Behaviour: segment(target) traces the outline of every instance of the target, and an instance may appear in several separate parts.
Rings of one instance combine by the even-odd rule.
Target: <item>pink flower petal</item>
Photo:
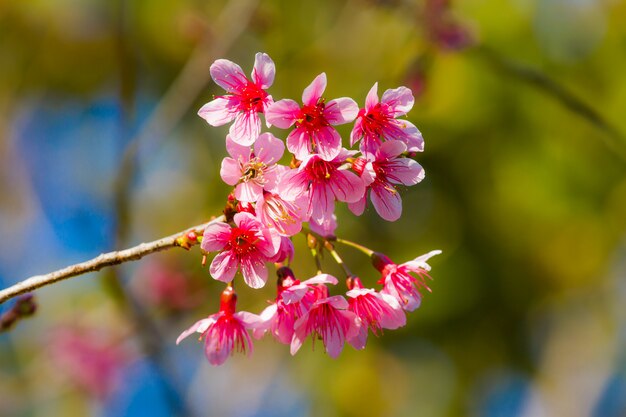
[[[295,155],[296,159],[302,160],[311,155],[310,144],[310,138],[309,134],[305,129],[301,128],[297,128],[290,132],[286,140],[288,150]]]
[[[306,285],[329,284],[335,285],[339,284],[337,278],[329,274],[322,273],[300,283]]]
[[[382,316],[381,321],[381,327],[387,329],[396,329],[402,327],[406,325],[406,315],[397,300],[393,297],[387,294],[382,293],[378,293],[378,296],[382,298],[383,301],[387,303],[390,307],[386,314]]]
[[[425,172],[421,165],[415,161],[409,158],[399,158],[390,163],[390,169],[387,177],[392,183],[399,184],[403,184],[408,186],[417,184],[423,180],[425,176]]]
[[[230,238],[231,231],[231,227],[227,224],[223,222],[215,222],[207,226],[203,234],[203,239],[201,245],[202,249],[207,252],[218,251],[224,248],[224,247]]]
[[[261,261],[257,258],[248,257],[241,260],[241,266],[242,274],[247,285],[255,289],[261,288],[265,285],[268,276],[268,272],[265,263]]]
[[[332,125],[338,125],[352,122],[357,117],[359,110],[357,103],[351,98],[344,97],[332,100],[327,103],[324,111],[324,115],[327,121]]]
[[[234,195],[237,200],[244,202],[256,202],[261,196],[263,192],[263,187],[255,182],[244,182],[237,184],[234,191]]]
[[[311,84],[304,89],[302,97],[302,101],[304,105],[314,106],[318,101],[321,97],[325,90],[327,84],[326,73],[321,73],[313,80]]]
[[[209,270],[211,276],[215,279],[226,283],[231,281],[237,272],[239,262],[231,251],[225,251],[216,255],[211,264]],[[205,241],[203,238],[203,244]]]
[[[295,122],[300,111],[300,105],[292,99],[283,99],[272,104],[265,112],[265,117],[268,124],[284,129],[291,127]]]
[[[392,113],[392,117],[398,117],[404,115],[410,111],[414,104],[414,98],[411,90],[406,87],[402,86],[395,89],[389,89],[384,92],[380,102],[388,105]]]
[[[332,190],[325,186],[316,186],[311,188],[311,194],[307,211],[308,217],[321,225],[326,220],[330,218],[334,212],[335,203],[334,202],[335,199]]]
[[[200,108],[198,112],[198,115],[207,121],[212,126],[221,126],[235,119],[239,111],[239,99],[233,96],[225,96],[223,97],[219,97],[207,103]]]
[[[255,56],[255,62],[251,76],[254,83],[258,85],[263,89],[269,88],[273,83],[275,75],[275,65],[273,61],[267,54],[263,53],[257,53]]]
[[[241,177],[241,173],[239,168],[239,164],[232,158],[227,157],[222,160],[220,172],[220,175],[223,181],[227,184],[233,186],[239,181]]]
[[[230,127],[229,131],[231,139],[236,143],[244,146],[248,146],[253,144],[259,135],[261,130],[261,122],[257,112],[252,111],[250,112],[242,112],[237,115],[234,122]]]
[[[248,82],[246,77],[240,66],[231,61],[224,59],[218,59],[211,65],[210,70],[211,77],[217,84],[228,92],[235,93],[242,89]]]
[[[358,117],[355,122],[352,130],[350,136],[350,146],[354,146],[362,137],[364,134],[362,126],[362,118]]]
[[[199,320],[190,327],[181,333],[177,339],[176,342],[177,345],[184,339],[190,335],[197,332],[202,333],[213,323],[217,320],[212,316],[211,317]]]
[[[317,148],[316,151],[323,160],[327,161],[331,161],[337,157],[341,150],[341,137],[333,127],[327,126],[321,128],[314,134],[316,139]],[[303,135],[298,140],[300,141],[300,145],[308,145],[308,138]],[[299,160],[298,154],[305,156],[308,154],[308,147],[307,152],[303,155],[303,149],[298,149],[296,156]]]
[[[367,342],[368,334],[368,327],[365,325],[361,325],[356,335],[347,341],[348,343],[356,349],[361,350],[365,348]]]
[[[227,135],[225,145],[226,145],[226,149],[228,153],[232,158],[238,162],[245,162],[249,161],[250,157],[250,153],[251,151],[249,146],[242,145],[237,143],[232,139],[230,135]]]
[[[424,141],[421,133],[414,124],[406,120],[395,120],[395,124],[399,127],[399,135],[395,138],[401,140],[407,145],[407,151],[412,152],[422,152],[424,149]]]
[[[362,198],[365,193],[365,186],[361,178],[360,178],[353,173],[345,170],[339,170],[331,180],[329,183],[334,194],[339,201],[350,203],[355,202]]]
[[[322,301],[331,305],[336,309],[346,309],[350,306],[348,302],[344,297],[340,295],[335,295],[337,296],[332,296]]]
[[[379,102],[378,93],[377,94],[378,85],[377,81],[369,91],[366,97],[365,104],[365,108],[366,112],[368,112],[374,108]]]
[[[233,313],[233,317],[240,321],[244,326],[245,328],[250,329],[254,329],[263,327],[264,321],[262,317],[258,315],[249,312],[243,311]]]
[[[407,150],[406,144],[401,141],[397,140],[389,140],[381,145],[379,149],[376,154],[376,158],[381,160],[395,158]]]
[[[382,185],[377,187],[373,187],[370,193],[370,198],[374,207],[379,215],[384,219],[388,221],[394,221],[400,218],[402,211],[402,203],[400,195],[397,191],[391,191]]]
[[[431,268],[426,262],[431,257],[441,254],[443,252],[440,250],[434,250],[429,252],[403,264],[400,266],[406,266],[412,270],[420,268],[430,272]]]
[[[306,173],[296,169],[292,169],[284,174],[277,186],[277,190],[280,196],[286,200],[290,201],[294,201],[306,193],[308,186],[308,179]]]
[[[366,199],[366,195],[365,192],[361,198],[355,202],[347,204],[351,212],[357,216],[361,216],[363,213],[365,209],[367,201]]]
[[[254,152],[257,157],[266,164],[269,165],[277,163],[283,155],[285,147],[284,143],[269,132],[260,134],[254,145]]]

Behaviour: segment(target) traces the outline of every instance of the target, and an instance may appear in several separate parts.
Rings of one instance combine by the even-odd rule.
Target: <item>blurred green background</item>
[[[364,0],[299,2],[290,0],[159,1],[29,0],[0,2],[0,279],[3,288],[34,274],[48,272],[107,251],[168,235],[219,214],[229,190],[218,175],[227,128],[210,128],[195,112],[221,90],[210,79],[208,68],[215,58],[229,58],[250,72],[256,51],[265,51],[276,61],[277,77],[270,91],[274,98],[299,98],[304,87],[322,70],[328,74],[327,98],[351,96],[362,106],[372,84],[379,81],[379,91],[405,84],[413,89],[417,102],[407,117],[422,131],[427,148],[416,158],[426,169],[426,180],[403,193],[404,217],[388,224],[371,209],[357,218],[340,206],[338,235],[384,252],[400,264],[434,248],[444,252],[430,262],[434,279],[420,309],[408,315],[407,327],[371,338],[364,352],[347,347],[336,361],[308,344],[295,356],[269,338],[256,342],[253,357],[235,356],[220,368],[210,367],[194,339],[175,347],[176,336],[198,318],[215,312],[221,287],[201,268],[199,251],[172,250],[117,269],[72,279],[37,291],[38,313],[0,336],[0,416],[135,415],[346,416],[626,416],[626,81],[626,3],[616,0]],[[258,313],[274,295],[273,284],[259,291],[241,288],[239,307]],[[349,265],[371,286],[378,277],[360,253],[340,247]],[[301,238],[296,237],[295,272],[305,279],[316,271]],[[331,273],[340,271],[327,261]],[[339,130],[347,138],[349,126]]]

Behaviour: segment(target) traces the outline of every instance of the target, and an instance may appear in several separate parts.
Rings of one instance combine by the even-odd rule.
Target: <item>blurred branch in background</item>
[[[587,121],[606,134],[603,137],[605,143],[608,148],[622,159],[626,161],[626,139],[621,132],[593,107],[577,97],[549,76],[537,69],[505,57],[488,46],[481,45],[472,49],[476,54],[494,69],[529,85],[552,97],[568,110]]]

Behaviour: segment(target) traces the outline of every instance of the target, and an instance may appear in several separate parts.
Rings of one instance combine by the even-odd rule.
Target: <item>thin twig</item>
[[[8,300],[16,296],[59,281],[90,272],[97,271],[106,267],[140,259],[147,255],[180,246],[179,239],[191,232],[201,235],[206,227],[210,224],[215,222],[224,220],[223,215],[207,223],[195,226],[178,233],[147,243],[142,243],[136,246],[123,250],[106,253],[99,256],[88,261],[73,265],[67,267],[47,274],[34,276],[26,279],[12,286],[0,291],[0,303]]]

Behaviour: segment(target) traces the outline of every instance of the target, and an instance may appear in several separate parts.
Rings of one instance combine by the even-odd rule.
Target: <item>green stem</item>
[[[364,253],[369,257],[373,256],[374,251],[361,245],[351,241],[338,238],[337,237],[336,242],[352,247],[359,250]]]

